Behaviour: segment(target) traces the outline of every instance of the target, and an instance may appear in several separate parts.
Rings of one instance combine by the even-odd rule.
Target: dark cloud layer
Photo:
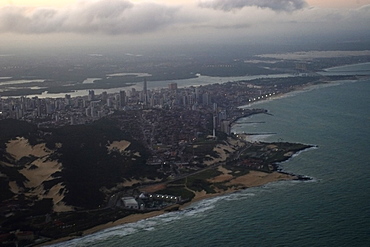
[[[271,35],[283,32],[295,32],[303,30],[307,33],[323,30],[363,30],[368,31],[370,14],[370,4],[357,9],[334,9],[306,8],[307,4],[305,0],[200,0],[199,6],[193,4],[178,6],[148,2],[138,2],[131,0],[79,0],[76,4],[62,8],[41,8],[21,7],[14,5],[0,8],[0,34],[32,34],[57,34],[64,33],[101,35],[101,37],[112,35],[125,35],[135,37],[143,36],[131,35],[149,33],[147,37],[153,34],[160,38],[167,37],[175,37],[206,36],[212,33],[222,36],[224,30],[237,35],[241,34],[244,29],[248,29],[248,33],[265,33]],[[246,7],[255,7],[244,11],[235,11]],[[260,8],[257,12],[255,8]]]
[[[81,1],[77,4],[65,9],[41,8],[32,8],[11,6],[0,8],[0,32],[25,33],[51,33],[60,32],[83,33],[102,33],[111,34],[140,33],[154,31],[164,27],[168,25],[174,21],[174,16],[177,11],[177,8],[152,3],[138,4],[133,4],[132,2],[124,0],[100,0],[96,1]]]
[[[283,11],[290,12],[301,9],[307,6],[306,0],[211,0],[207,1],[202,1],[199,6],[206,8],[219,9],[225,11],[230,11],[235,9],[239,9],[250,6],[253,6],[261,8],[267,8],[271,9],[275,11]]]

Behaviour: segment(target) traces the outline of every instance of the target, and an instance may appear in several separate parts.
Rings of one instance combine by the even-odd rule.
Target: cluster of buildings
[[[144,80],[142,91],[132,89],[112,94],[103,93],[99,95],[95,94],[94,90],[89,90],[87,96],[73,97],[67,94],[64,98],[40,98],[36,97],[0,98],[0,119],[11,118],[28,121],[37,124],[41,127],[53,127],[69,125],[85,124],[109,115],[110,118],[116,118],[122,130],[127,131],[129,135],[135,138],[152,153],[147,161],[147,165],[160,165],[161,173],[176,176],[194,168],[189,164],[202,164],[202,159],[198,161],[193,149],[189,149],[197,138],[214,138],[221,132],[229,135],[231,131],[231,124],[238,118],[266,111],[262,109],[237,108],[259,98],[272,96],[276,92],[274,87],[268,87],[254,86],[248,83],[234,82],[195,87],[181,88],[175,83],[169,83],[167,88],[148,90],[147,81]]]
[[[235,105],[245,104],[255,99],[250,93],[251,87],[246,86],[247,92],[239,89],[235,91],[222,84],[218,84],[210,86],[191,87],[179,89],[176,83],[169,83],[167,88],[152,90],[147,90],[147,82],[144,78],[143,90],[139,91],[134,88],[114,94],[109,94],[105,92],[99,95],[95,94],[94,90],[89,90],[87,96],[72,97],[67,93],[64,98],[37,98],[39,97],[0,98],[0,119],[11,118],[32,122],[44,127],[83,124],[99,119],[120,110],[154,109],[155,108],[168,110],[175,109],[182,109],[192,111],[204,111],[212,113],[214,117],[214,124],[220,127],[224,132],[229,132],[228,127],[230,123],[226,122],[222,124],[222,121],[226,121],[235,109]]]
[[[214,138],[219,137],[221,132],[230,135],[232,123],[238,119],[253,114],[267,112],[263,109],[238,108],[238,106],[247,104],[259,98],[271,96],[278,92],[272,91],[276,87],[268,87],[254,86],[248,83],[234,82],[197,87],[179,88],[176,83],[169,83],[167,88],[152,90],[147,90],[147,82],[145,79],[142,92],[134,89],[111,94],[103,93],[99,95],[95,94],[94,90],[89,90],[87,96],[71,97],[67,94],[64,98],[40,98],[36,97],[4,98],[0,99],[0,119],[9,118],[19,119],[38,124],[39,127],[54,127],[68,125],[86,124],[106,116],[116,120],[122,131],[127,131],[127,134],[146,147],[150,154],[146,161],[147,165],[160,165],[158,171],[166,175],[175,177],[190,172],[203,163],[203,156],[197,156],[198,149],[192,144],[200,138]]]
[[[177,203],[181,203],[183,201],[182,200],[181,196],[165,195],[161,194],[141,193],[140,195],[136,197],[130,196],[125,196],[121,198],[117,202],[115,206],[127,209],[138,210],[158,210],[169,206]]]

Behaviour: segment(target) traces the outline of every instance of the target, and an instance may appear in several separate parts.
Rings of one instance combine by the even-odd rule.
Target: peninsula
[[[170,83],[168,88],[159,91],[147,90],[145,80],[142,91],[122,92],[112,95],[107,94],[95,95],[91,89],[86,97],[55,99],[2,99],[1,103],[4,110],[1,115],[0,128],[0,162],[1,208],[1,239],[4,244],[40,244],[56,239],[71,238],[94,232],[107,227],[181,209],[194,201],[280,180],[306,180],[310,178],[279,171],[279,163],[288,159],[296,153],[313,146],[294,143],[277,142],[269,143],[248,141],[248,133],[231,133],[232,124],[240,118],[268,113],[267,109],[244,108],[240,106],[320,83],[327,83],[327,78],[298,76],[293,78],[263,79],[215,84],[201,87],[177,88],[176,83]]]
[[[179,89],[175,83],[169,84],[169,88],[159,92],[146,90],[145,81],[143,91],[128,95],[124,92],[114,95],[94,95],[92,90],[85,98],[45,99],[29,98],[2,100],[2,119],[0,123],[1,150],[0,170],[1,194],[1,235],[3,243],[38,244],[61,238],[71,238],[91,233],[103,228],[126,222],[130,222],[175,210],[180,210],[195,201],[281,180],[305,180],[309,178],[279,171],[279,163],[288,159],[298,152],[312,146],[280,142],[272,143],[250,142],[248,133],[231,133],[231,125],[240,118],[269,113],[264,109],[235,107],[282,94],[300,88],[322,82],[319,78],[305,77],[262,80],[229,83]],[[10,100],[13,106],[19,104],[21,108],[8,108]],[[59,107],[50,108],[51,103]]]

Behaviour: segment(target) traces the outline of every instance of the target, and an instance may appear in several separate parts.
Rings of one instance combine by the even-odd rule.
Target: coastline
[[[171,212],[168,210],[175,208],[180,211],[185,209],[195,203],[200,201],[225,195],[237,192],[246,189],[255,187],[259,187],[271,183],[281,181],[285,181],[296,180],[300,178],[295,175],[283,172],[277,171],[270,173],[263,172],[257,171],[252,171],[245,175],[231,179],[229,183],[234,186],[224,191],[219,191],[215,193],[206,193],[205,191],[197,192],[196,191],[195,196],[192,200],[181,205],[176,204],[167,208],[157,211],[152,211],[147,213],[139,214],[134,214],[103,224],[87,229],[82,232],[81,236],[70,236],[52,240],[35,246],[46,246],[60,243],[94,234],[104,230],[118,226],[137,222],[162,215]]]
[[[248,174],[241,176],[232,178],[234,184],[226,184],[233,187],[223,191],[218,191],[215,193],[207,193],[204,191],[195,193],[195,197],[190,201],[180,206],[176,205],[170,206],[173,208],[178,207],[179,211],[199,201],[210,198],[221,196],[225,194],[233,193],[247,188],[258,187],[273,182],[291,180],[304,180],[304,177],[298,175],[290,174],[279,170],[271,173],[261,172],[256,172],[252,171]],[[55,244],[82,237],[96,233],[103,230],[117,226],[135,222],[165,214],[168,212],[169,208],[141,214],[135,214],[127,216],[123,218],[90,228],[77,233],[72,233],[71,236],[64,237],[46,242],[36,246],[41,246]],[[290,94],[295,94],[304,92],[319,87],[324,87],[333,85],[333,82],[321,82],[319,85],[315,84],[308,84],[300,86],[289,92],[277,95],[270,100],[273,100],[282,97],[289,97]],[[254,104],[265,102],[267,100],[260,100]],[[250,104],[243,107],[251,106]],[[287,157],[287,160],[291,159]]]
[[[287,156],[285,160],[276,163],[276,169],[271,173],[260,171],[256,171],[252,170],[245,175],[228,177],[214,182],[223,182],[229,186],[231,186],[226,190],[218,191],[215,193],[208,193],[204,190],[200,192],[194,192],[195,196],[189,201],[181,205],[177,204],[168,207],[157,211],[153,211],[145,213],[140,213],[134,214],[103,224],[84,230],[81,235],[69,236],[51,240],[34,246],[47,246],[62,243],[71,240],[80,238],[103,231],[107,229],[123,225],[137,222],[162,215],[170,212],[183,210],[195,203],[200,201],[225,195],[234,193],[245,189],[263,186],[267,184],[282,181],[286,181],[299,180],[304,181],[312,179],[303,175],[294,174],[285,171],[278,166],[282,163],[290,160],[290,159],[299,155],[299,154],[312,148],[318,148],[315,146],[311,146],[295,152],[291,155]],[[331,86],[333,83],[323,83],[318,85],[307,85],[297,88],[290,92],[278,95],[267,100],[275,100],[284,97],[292,96],[289,94],[302,93],[308,90],[312,90],[320,86]],[[262,100],[242,107],[248,107],[255,104],[265,102],[266,100]],[[218,177],[227,176],[231,176],[226,173]],[[222,158],[226,160],[226,156]]]
[[[148,85],[149,89],[163,88],[167,87],[169,81],[173,81],[178,83],[180,88],[192,86],[196,86],[196,87],[205,85],[214,84],[215,82],[224,83],[231,81],[250,80],[258,79],[263,78],[280,78],[293,77],[291,74],[284,73],[280,74],[256,75],[232,76],[211,76],[201,75],[196,77],[162,80],[152,81]],[[94,90],[96,94],[100,94],[105,91],[109,94],[113,94],[122,90],[125,91],[130,90],[132,87],[140,91],[141,87],[140,82],[127,82],[126,86],[115,87],[109,88],[94,88],[88,87],[85,89],[72,89],[67,92],[53,92],[52,90],[39,89],[40,93],[36,92],[20,94],[15,93],[10,95],[4,96],[4,98],[13,97],[20,97],[22,96],[32,98],[32,97],[45,98],[63,98],[65,95],[67,93],[73,97],[79,97],[86,96],[89,90]],[[94,85],[92,82],[90,85]]]
[[[366,210],[367,206],[363,199],[367,192],[365,181],[369,181],[366,177],[366,155],[359,155],[360,160],[355,159],[357,152],[352,158],[350,145],[358,144],[355,140],[351,139],[344,148],[334,145],[330,140],[323,142],[317,142],[320,148],[303,154],[284,165],[288,171],[300,171],[304,174],[311,174],[318,180],[306,183],[294,182],[273,183],[268,185],[239,192],[213,199],[209,199],[192,205],[186,211],[165,215],[152,219],[111,229],[86,237],[82,240],[78,239],[72,241],[73,245],[87,245],[95,240],[103,247],[105,241],[111,241],[117,246],[122,245],[133,246],[137,244],[144,246],[152,240],[160,239],[165,236],[169,237],[168,246],[182,239],[186,240],[189,246],[194,244],[203,233],[213,233],[201,239],[205,245],[211,246],[218,242],[227,243],[231,238],[236,239],[234,245],[240,246],[246,243],[252,246],[261,246],[261,241],[267,246],[272,246],[277,243],[283,246],[293,242],[302,245],[311,244],[318,247],[324,242],[340,245],[344,243],[366,246],[366,228],[369,224],[368,215],[364,215],[364,219],[356,217]],[[271,236],[265,244],[259,224],[271,230]],[[332,214],[333,206],[332,202],[337,200],[343,205],[335,208],[336,214]],[[344,160],[340,164],[331,160],[322,160],[323,155],[339,160]],[[192,209],[200,211],[199,205],[206,205],[209,209],[203,213],[194,211]],[[366,141],[364,144],[361,137],[361,154],[366,154]],[[296,138],[312,144],[312,138],[305,139],[303,134]],[[338,151],[344,153],[337,159],[332,156],[332,151]],[[130,233],[126,227],[134,226],[135,233]],[[183,230],[176,235],[168,234],[179,229]],[[326,236],[315,238],[317,234],[326,232]],[[342,181],[352,181],[350,187]],[[352,162],[348,163],[347,157],[351,157]],[[180,219],[175,219],[177,214],[181,215]],[[346,85],[345,89],[350,89],[351,85]],[[332,95],[340,90],[332,90]],[[221,234],[216,239],[214,234]],[[365,188],[358,191],[354,188]],[[353,138],[352,132],[347,134]],[[171,217],[169,223],[164,222]],[[269,227],[270,222],[275,228]],[[193,236],[199,231],[200,235]],[[299,95],[294,102],[298,102]],[[218,224],[208,225],[214,222]],[[275,115],[281,117],[280,113]],[[257,209],[253,213],[252,209]],[[356,166],[359,162],[360,166]]]
[[[89,229],[85,230],[82,234],[82,236],[86,236],[117,226],[136,222],[158,216],[166,214],[166,210],[159,211],[154,211],[149,213],[143,214],[137,214],[128,216],[105,224],[99,225]],[[193,200],[185,204],[180,206],[179,209],[182,210],[201,200],[205,200],[209,198],[218,197],[230,193],[234,193],[243,189],[232,189],[234,190],[229,190],[222,193],[216,193],[212,194],[200,193],[202,192],[197,193]],[[41,245],[50,244],[55,244],[59,243],[73,239],[80,238],[78,237],[69,237],[57,239],[43,244]],[[292,157],[298,156],[301,152],[306,151],[317,148],[318,147],[310,147],[312,148],[305,149],[296,153]],[[271,182],[267,182],[263,184],[259,185],[251,186],[252,187],[258,187],[268,183],[274,182],[280,180],[272,180]],[[320,84],[324,87],[334,85]],[[288,180],[296,179],[291,177]],[[297,93],[297,91],[293,91],[292,93]],[[317,86],[316,84],[311,86]],[[284,95],[281,96],[284,97]],[[282,161],[285,162],[287,161]],[[281,172],[276,172],[279,173]]]
[[[317,84],[312,84],[302,85],[297,87],[293,90],[288,92],[282,93],[280,93],[265,99],[252,102],[248,104],[239,106],[239,108],[249,108],[257,105],[266,103],[267,102],[295,96],[298,94],[304,93],[309,91],[323,88],[327,87],[331,87],[340,85],[344,83],[354,82],[358,81],[358,79],[348,80],[344,79],[342,80],[333,80],[323,81]]]
[[[238,176],[233,175],[231,179],[229,174],[224,174],[229,180],[233,180],[233,182],[229,181],[213,181],[224,183],[229,188],[221,191],[216,191],[216,193],[196,192],[194,198],[186,204],[180,206],[174,205],[171,207],[177,207],[181,210],[196,202],[206,199],[220,196],[252,187],[258,187],[273,182],[284,180],[292,180],[300,178],[294,175],[276,171],[271,173],[265,172],[257,172],[251,171],[250,174]],[[113,221],[84,230],[73,232],[69,236],[55,239],[36,245],[37,246],[41,246],[60,243],[66,241],[95,233],[103,230],[117,226],[140,221],[149,218],[155,217],[167,213],[170,208],[166,208],[159,211],[154,211],[141,214],[135,214]],[[229,143],[228,145],[221,147],[217,147],[215,151],[219,153],[220,157],[211,161],[207,166],[210,166],[220,162],[226,161],[227,156],[239,150],[238,149],[232,150],[228,150],[232,146],[241,148],[241,146],[235,143]],[[304,85],[304,86],[295,88],[293,91],[300,90],[313,85]],[[287,95],[284,92],[282,96]],[[262,100],[258,102],[263,102],[266,100]],[[265,111],[260,113],[266,113]]]

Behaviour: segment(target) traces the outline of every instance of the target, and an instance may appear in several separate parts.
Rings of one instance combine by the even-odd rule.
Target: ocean
[[[315,87],[299,92],[295,92],[278,99],[266,101],[252,106],[267,109],[271,115],[261,114],[240,120],[233,128],[234,132],[261,133],[277,133],[260,137],[269,142],[279,141],[296,142],[317,145],[317,147],[302,152],[280,165],[286,171],[313,177],[312,181],[291,181],[277,182],[194,203],[185,210],[166,214],[134,223],[119,226],[53,246],[171,246],[175,247],[196,246],[360,246],[369,246],[370,240],[370,105],[370,79],[359,81],[344,81]]]

